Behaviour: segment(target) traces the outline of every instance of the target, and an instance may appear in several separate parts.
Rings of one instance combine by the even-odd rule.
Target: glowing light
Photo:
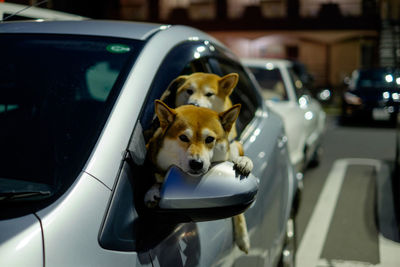
[[[386,82],[391,83],[389,82],[393,82],[393,76],[391,74],[387,74],[385,77]]]
[[[198,41],[199,39],[199,37],[195,36],[191,37],[189,37],[188,40],[191,41]]]
[[[301,88],[302,86],[302,82],[300,80],[296,80],[295,85],[297,88]]]
[[[331,93],[329,89],[325,89],[321,92],[320,92],[319,96],[321,100],[325,100],[324,101],[329,99],[331,97]]]
[[[383,92],[383,98],[385,99],[389,99],[390,95],[389,92],[385,91],[387,92]]]
[[[397,102],[400,100],[400,96],[399,93],[393,93],[392,96],[393,100]]]
[[[171,27],[169,26],[171,25],[162,25],[161,27],[160,25],[160,30],[165,30]]]
[[[196,58],[196,59],[200,58],[200,53],[199,52],[195,52],[194,54],[194,58]]]
[[[400,84],[400,77],[396,78],[396,82],[399,86]]]
[[[266,69],[269,70],[273,70],[274,68],[274,64],[269,62],[270,63],[266,63]]]
[[[313,117],[313,112],[309,111],[307,112],[306,112],[304,116],[306,120],[311,120]]]
[[[205,51],[207,49],[203,46],[199,46],[199,48],[198,46],[196,50],[200,53]]]
[[[300,97],[298,101],[301,108],[303,108],[307,107],[308,103],[307,99],[304,97]]]

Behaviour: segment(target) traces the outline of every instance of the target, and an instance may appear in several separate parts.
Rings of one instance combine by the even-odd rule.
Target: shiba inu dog
[[[173,105],[174,107],[178,107],[182,105],[193,105],[212,109],[217,112],[221,112],[227,110],[232,107],[231,95],[238,82],[239,76],[237,73],[231,73],[221,77],[215,74],[199,72],[196,72],[189,75],[183,75],[179,76],[171,82],[167,89],[160,98],[163,101]],[[237,136],[236,126],[234,124],[229,134],[230,148],[230,158],[237,166],[241,166],[245,165],[246,172],[244,175],[250,173],[253,167],[252,161],[247,156],[245,158],[242,144],[235,140]]]
[[[230,148],[228,136],[240,112],[240,104],[234,105],[225,111],[217,112],[208,108],[186,105],[180,106],[174,109],[169,107],[162,101],[156,99],[155,106],[155,111],[161,125],[147,144],[147,153],[149,160],[153,165],[156,172],[155,176],[156,182],[145,195],[145,204],[149,207],[156,207],[160,194],[160,188],[164,180],[164,175],[170,166],[175,165],[179,167],[184,171],[194,176],[200,176],[208,171],[210,165],[214,162],[230,160]],[[244,215],[240,214],[233,218],[234,224],[235,240],[239,248],[247,253],[249,249],[249,239]],[[235,168],[241,173],[249,174],[245,164]]]
[[[189,104],[202,107],[209,108],[215,111],[220,112],[224,111],[232,107],[232,103],[229,97],[238,82],[239,76],[235,73],[231,73],[221,77],[215,74],[199,72],[196,72],[189,75],[181,75],[172,81],[160,99],[172,107],[177,107]],[[236,128],[233,126],[229,138],[233,141],[236,137]]]

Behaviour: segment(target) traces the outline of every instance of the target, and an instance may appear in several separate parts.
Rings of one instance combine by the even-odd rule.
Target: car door
[[[288,212],[287,208],[289,200],[288,160],[282,123],[278,116],[267,111],[249,78],[240,65],[230,68],[230,64],[238,64],[234,61],[229,61],[230,55],[207,41],[198,40],[181,43],[171,50],[163,61],[153,81],[131,139],[130,148],[125,156],[125,161],[100,237],[100,242],[104,248],[121,251],[137,251],[139,262],[144,265],[150,263],[155,266],[269,266],[279,249],[279,241],[283,239],[283,232]],[[144,160],[146,142],[149,137],[148,132],[153,128],[154,108],[154,100],[159,98],[171,82],[179,75],[202,71],[220,73],[210,64],[210,60],[217,57],[228,59],[219,69],[224,72],[236,72],[240,74],[241,94],[236,94],[235,102],[243,103],[238,128],[247,154],[254,162],[254,175],[261,178],[260,189],[255,204],[245,212],[251,240],[251,251],[248,256],[236,247],[233,238],[232,218],[196,223],[177,223],[152,216],[147,216],[146,210],[143,206],[143,196],[151,181],[145,178],[149,171]]]
[[[251,241],[251,251],[249,256],[236,258],[235,266],[274,266],[280,252],[286,220],[288,216],[291,203],[290,195],[293,182],[293,170],[289,158],[286,144],[287,140],[283,128],[283,123],[280,117],[266,108],[254,81],[245,69],[235,61],[222,57],[209,59],[212,71],[220,75],[235,72],[239,74],[239,81],[231,96],[233,103],[242,103],[242,109],[238,119],[238,131],[240,139],[244,146],[245,155],[250,157],[254,164],[253,174],[260,179],[260,186],[257,200],[255,204],[245,212],[246,219]]]
[[[304,151],[304,156],[306,157],[305,162],[307,162],[311,157],[313,152],[316,148],[317,143],[322,130],[319,124],[320,116],[324,117],[324,115],[321,115],[321,107],[317,100],[314,99],[308,91],[303,85],[299,77],[294,72],[292,68],[288,68],[288,72],[290,77],[291,84],[294,89],[295,97],[298,107],[299,107],[298,112],[301,122],[301,128],[303,132],[300,143],[304,146],[300,148]]]

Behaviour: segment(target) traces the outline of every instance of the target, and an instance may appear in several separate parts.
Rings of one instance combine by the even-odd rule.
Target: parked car
[[[277,113],[282,116],[287,135],[291,161],[299,171],[304,171],[306,167],[318,164],[321,154],[321,142],[324,132],[326,115],[319,102],[313,98],[307,89],[303,85],[300,79],[293,70],[294,65],[292,61],[281,59],[270,59],[248,58],[241,61],[253,72],[262,89],[262,94],[268,106]]]
[[[4,20],[8,21],[23,20],[40,20],[38,21],[45,20],[80,20],[87,19],[86,17],[59,11],[33,6],[24,5],[12,3],[8,3],[0,2],[0,21]]]
[[[83,20],[78,21],[24,22],[7,22],[0,24],[0,146],[0,266],[247,266],[293,266],[296,236],[294,218],[298,201],[298,180],[289,158],[283,121],[263,103],[254,77],[242,66],[239,59],[220,43],[205,33],[189,27],[128,22]],[[180,75],[199,71],[211,72],[221,76],[231,72],[239,73],[239,82],[232,96],[233,103],[243,103],[237,123],[238,136],[244,147],[245,154],[253,160],[254,168],[249,178],[237,179],[230,163],[221,163],[207,173],[193,196],[193,179],[187,184],[185,174],[173,167],[167,176],[160,202],[164,206],[154,209],[145,208],[143,197],[151,181],[152,170],[146,167],[146,130],[150,128],[154,117],[154,100],[158,99],[173,79]],[[231,216],[244,212],[250,236],[251,249],[248,256],[235,247]],[[211,183],[217,178],[217,185]]]
[[[354,70],[348,84],[348,88],[343,92],[342,99],[342,120],[346,122],[351,119],[360,119],[386,121],[396,122],[397,112],[397,107],[400,102],[400,95],[399,91],[400,87],[400,69],[385,67],[379,67],[375,68],[365,68]]]

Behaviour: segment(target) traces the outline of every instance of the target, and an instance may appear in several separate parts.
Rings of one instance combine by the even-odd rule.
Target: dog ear
[[[223,91],[226,96],[228,96],[230,95],[237,84],[239,79],[239,75],[236,73],[231,73],[224,76],[218,81],[219,85],[219,88]]]
[[[174,121],[176,114],[175,110],[168,107],[163,101],[159,100],[155,100],[155,111],[160,122],[160,125],[163,130],[167,128],[169,124],[170,124]]]
[[[169,84],[167,88],[161,96],[160,99],[161,100],[169,105],[175,105],[175,101],[177,90],[187,79],[189,77],[186,75],[181,75],[176,78]]]
[[[238,117],[241,108],[241,104],[236,104],[229,109],[223,112],[219,113],[220,120],[223,127],[226,132],[229,132],[231,129],[234,123]]]
[[[190,76],[186,75],[180,75],[171,82],[168,87],[166,91],[170,91],[172,93],[176,93],[178,90],[188,78]]]

